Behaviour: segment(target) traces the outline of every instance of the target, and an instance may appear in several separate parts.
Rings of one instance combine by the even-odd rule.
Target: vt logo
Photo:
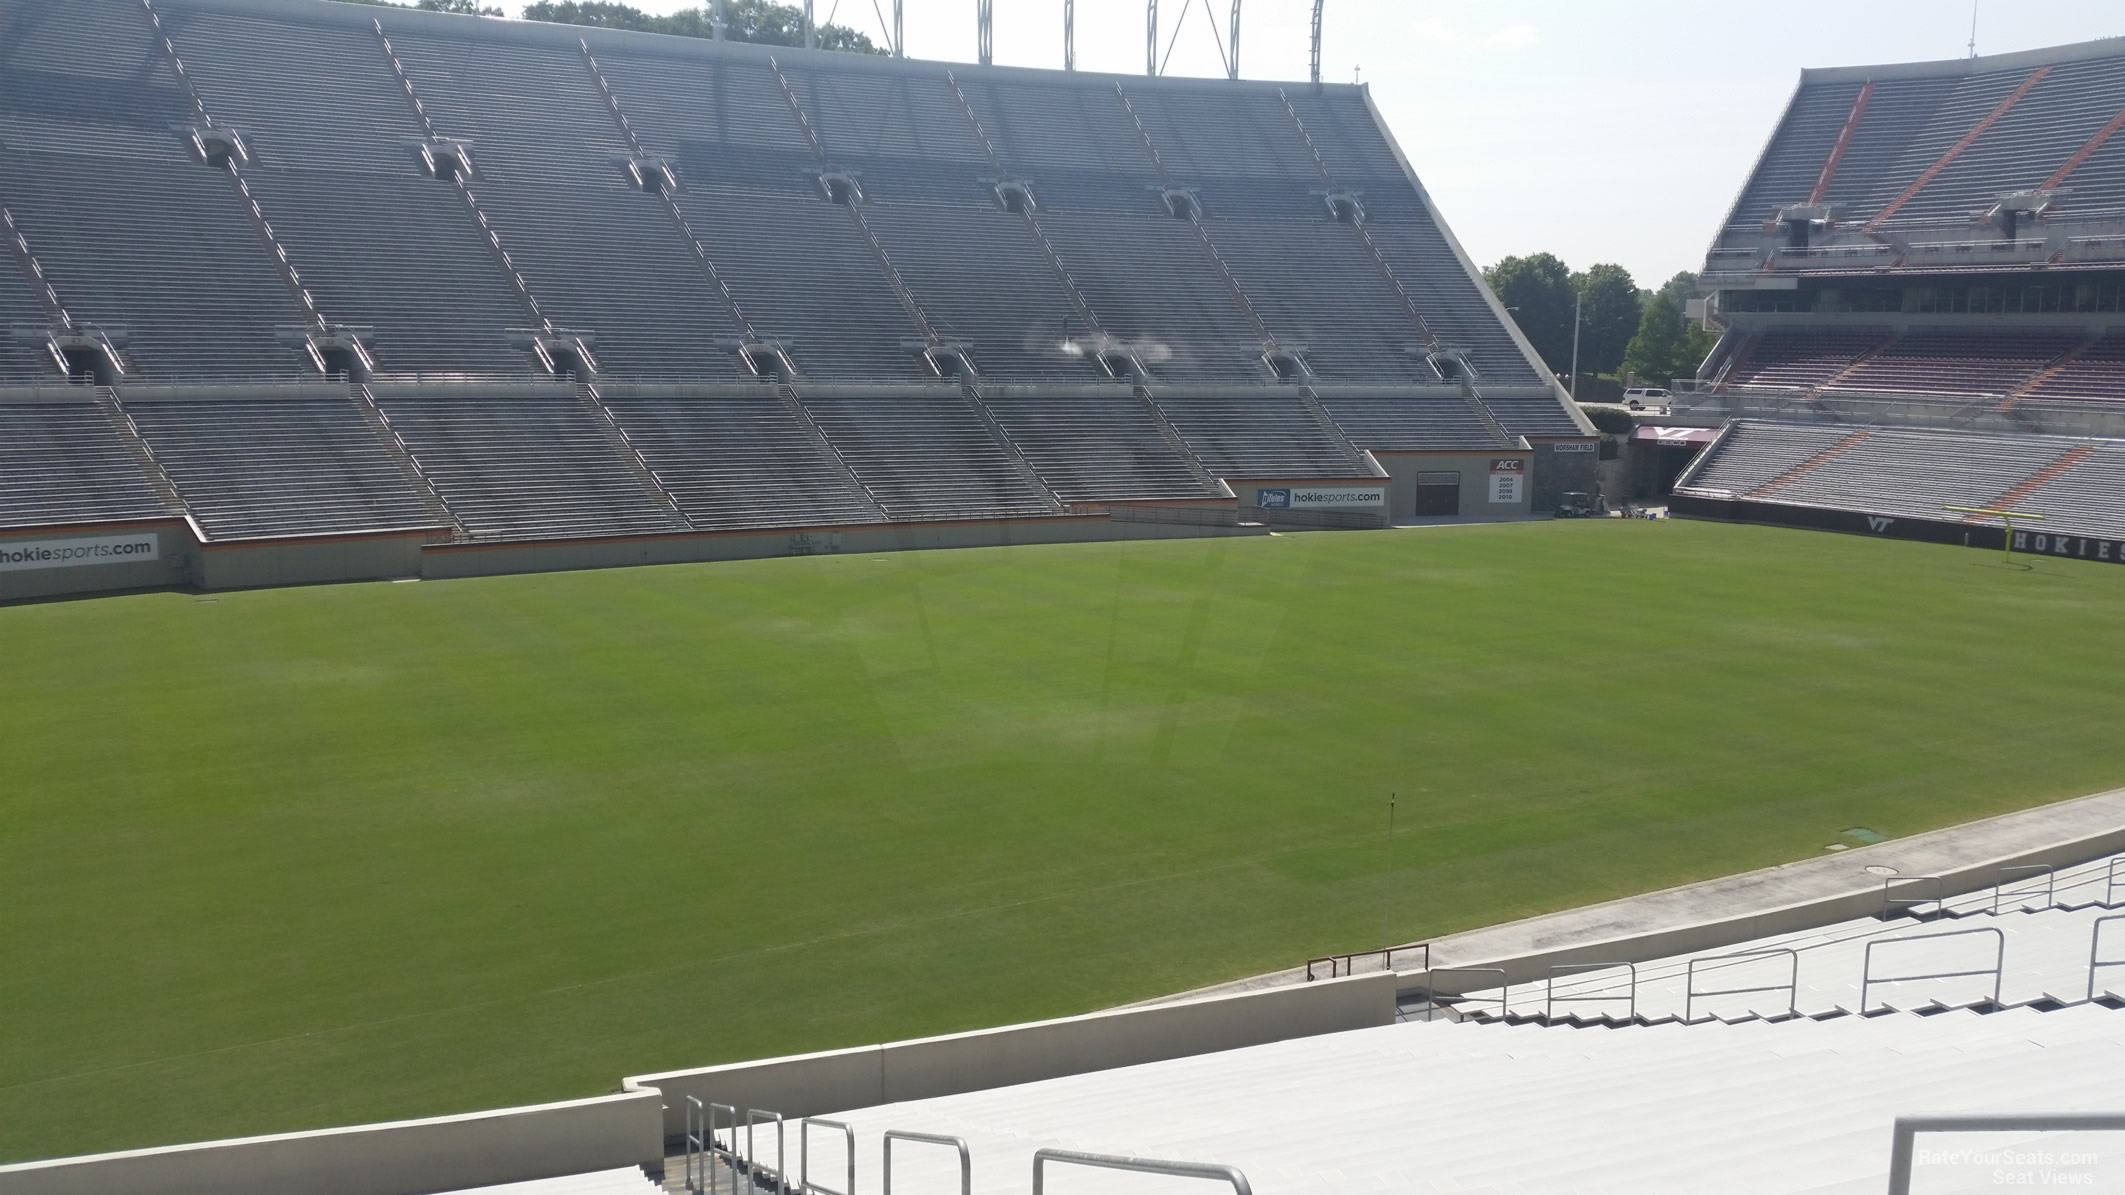
[[[1893,524],[1895,520],[1889,517],[1877,516],[1870,516],[1868,520],[1869,528],[1876,533],[1885,533]]]

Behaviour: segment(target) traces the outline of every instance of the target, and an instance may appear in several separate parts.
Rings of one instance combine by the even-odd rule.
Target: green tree
[[[1628,343],[1636,333],[1640,321],[1642,305],[1637,286],[1628,271],[1619,265],[1602,263],[1572,277],[1573,288],[1583,305],[1580,332],[1580,371],[1585,374],[1610,374],[1620,368]]]
[[[523,9],[525,20],[659,33],[707,39],[714,36],[713,19],[706,7],[696,6],[661,17],[611,0],[536,0]],[[725,36],[734,41],[787,46],[803,45],[802,10],[774,0],[730,0],[726,7]],[[867,35],[838,24],[822,24],[816,29],[817,43],[823,49],[870,53],[885,53]]]
[[[1570,365],[1574,297],[1570,272],[1563,262],[1550,253],[1538,253],[1528,257],[1507,257],[1485,271],[1485,279],[1552,372],[1562,375]]]
[[[1687,302],[1697,294],[1697,276],[1685,270],[1664,284],[1645,308],[1637,333],[1626,351],[1622,369],[1625,374],[1645,384],[1666,385],[1674,379],[1692,376],[1717,343],[1718,334],[1687,319]]]
[[[1672,379],[1694,369],[1694,362],[1684,365],[1688,350],[1688,339],[1682,312],[1670,296],[1659,293],[1645,306],[1638,329],[1626,350],[1621,367],[1626,379],[1665,386]]]

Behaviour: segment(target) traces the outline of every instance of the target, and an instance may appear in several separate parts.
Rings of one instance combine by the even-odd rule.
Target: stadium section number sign
[[[1490,462],[1490,481],[1489,500],[1490,504],[1509,505],[1517,504],[1522,501],[1526,466],[1527,461],[1517,458],[1492,458]]]
[[[155,560],[159,558],[159,539],[154,534],[143,535],[0,543],[0,571],[19,571]]]
[[[1327,509],[1378,508],[1386,505],[1385,490],[1377,488],[1309,488],[1263,488],[1257,491],[1257,504],[1264,509]]]

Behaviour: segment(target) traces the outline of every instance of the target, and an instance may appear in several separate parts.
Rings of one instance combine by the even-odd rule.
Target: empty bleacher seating
[[[955,390],[913,388],[848,395],[804,395],[803,403],[854,473],[893,519],[944,519],[1046,514],[1052,509],[992,436],[964,397]]]
[[[1065,503],[1160,499],[1188,499],[1209,497],[1213,490],[1198,479],[1185,458],[1161,436],[1153,415],[1141,399],[1127,392],[1109,395],[1086,394],[1013,397],[990,396],[986,401],[990,411],[1051,490]]]
[[[2016,508],[2045,514],[2044,527],[2068,533],[2125,539],[2125,444],[2105,442],[2093,445],[2088,452],[2059,473],[2020,493],[2014,502]]]
[[[1827,424],[1737,420],[1677,493],[1716,498],[1749,498],[1900,517],[1956,521],[1945,506],[1986,507],[2010,500],[2011,509],[2044,515],[2043,532],[2097,536],[2125,535],[2125,504],[2119,500],[2125,475],[2125,443],[2058,436],[1934,431]]]
[[[1888,340],[1887,332],[1869,328],[1838,328],[1771,332],[1762,334],[1746,348],[1725,383],[1732,388],[1765,388],[1808,389],[1823,386],[1867,354],[1881,347]]]
[[[103,411],[86,398],[28,401],[0,398],[0,526],[19,527],[163,517],[169,513]]]
[[[1368,450],[1405,451],[1484,450],[1505,447],[1461,396],[1323,396],[1321,402],[1353,445]]]
[[[1590,434],[1577,423],[1565,409],[1544,394],[1501,394],[1486,391],[1481,401],[1510,435],[1559,438],[1583,437]]]
[[[2042,378],[2028,393],[2029,398],[2042,400],[2093,401],[2116,402],[2125,401],[2125,333],[2114,333],[2104,337]]]
[[[2081,336],[2046,334],[1916,333],[1895,340],[1836,379],[1834,389],[1969,395],[2006,395],[2033,378],[2044,366],[2079,345]]]
[[[1296,395],[1269,392],[1218,397],[1158,396],[1158,405],[1208,471],[1221,478],[1298,479],[1368,476],[1339,430],[1324,429]]]
[[[875,521],[876,516],[827,450],[775,394],[722,391],[653,396],[626,396],[608,391],[602,399],[631,442],[696,527],[706,529],[821,525]]]
[[[351,445],[272,406],[253,407],[256,438],[215,395],[169,400],[146,416],[211,536],[342,533],[379,520],[435,521],[438,496],[475,539],[844,522],[889,517],[1049,514],[1061,502],[1202,496],[1203,476],[1138,398],[1095,393],[1121,363],[1101,351],[1132,352],[1158,393],[1191,387],[1188,436],[1226,471],[1354,476],[1355,451],[1278,381],[1266,347],[1302,352],[1318,380],[1453,391],[1425,360],[1430,338],[1469,352],[1485,389],[1519,390],[1496,407],[1515,433],[1579,435],[1450,242],[1361,93],[1341,85],[1291,94],[1271,84],[1075,77],[747,47],[336,5],[232,6],[204,0],[69,0],[12,23],[0,88],[0,194],[78,325],[110,333],[136,381],[276,380],[365,364],[333,353],[351,332],[366,346],[382,408],[436,491],[363,462],[235,477],[225,462],[283,460]],[[57,374],[37,338],[48,307],[10,254],[0,278],[0,376]],[[545,338],[575,336],[587,345],[613,399],[630,446],[595,409],[535,394]],[[763,343],[786,352],[817,421],[725,385],[776,360],[740,350]],[[927,336],[966,350],[984,390],[1001,393],[990,423],[955,390],[890,390],[938,380]],[[1457,399],[1396,422],[1398,439],[1473,444],[1482,419]],[[1358,194],[1380,256],[1326,205],[1332,188]],[[241,138],[232,174],[191,141],[207,124]],[[1030,219],[998,200],[999,179],[1024,180],[1037,200]],[[669,197],[640,185],[645,155],[674,170]],[[846,172],[864,192],[852,206],[826,193],[825,174]],[[1164,186],[1193,192],[1201,221],[1175,217]]]
[[[37,342],[33,330],[49,327],[50,320],[38,294],[26,277],[17,271],[5,244],[0,242],[0,379],[29,379],[55,376],[57,366],[43,346]],[[0,239],[8,236],[4,225],[0,223]],[[25,336],[15,335],[16,328],[33,334]]]
[[[221,539],[375,531],[427,527],[435,524],[409,480],[354,403],[342,393],[283,398],[243,397],[192,399],[149,398],[127,402],[127,411],[207,536]]]
[[[495,394],[436,396],[419,391],[377,387],[377,403],[426,476],[470,535],[487,540],[675,531],[686,527],[625,464],[601,419],[572,396],[535,397]]]
[[[1716,497],[1745,496],[1837,445],[1851,434],[1848,428],[1819,424],[1782,423],[1747,420],[1734,423],[1702,463],[1688,486],[1677,491]]]
[[[233,14],[186,12],[172,36],[212,113],[244,130],[256,160],[242,172],[323,313],[333,322],[365,329],[379,369],[391,373],[529,373],[534,360],[527,348],[512,344],[507,330],[535,324],[453,184],[426,174],[417,150],[425,134],[373,31],[355,27],[312,28]]]
[[[545,314],[563,328],[591,334],[600,371],[619,375],[728,376],[738,368],[727,346],[739,333],[658,196],[635,186],[626,170],[632,154],[579,50],[499,44],[486,40],[399,36],[392,45],[420,92],[430,117],[445,134],[470,140],[478,170],[475,192]]]

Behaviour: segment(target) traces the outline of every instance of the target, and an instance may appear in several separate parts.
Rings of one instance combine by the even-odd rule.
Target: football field
[[[2125,568],[1834,535],[1695,523],[1567,522],[1411,531],[826,557],[462,581],[114,598],[0,608],[0,1042],[0,1161],[602,1094],[624,1075],[1082,1012],[1302,962],[1804,857],[1860,826],[1892,837],[2125,784]]]

